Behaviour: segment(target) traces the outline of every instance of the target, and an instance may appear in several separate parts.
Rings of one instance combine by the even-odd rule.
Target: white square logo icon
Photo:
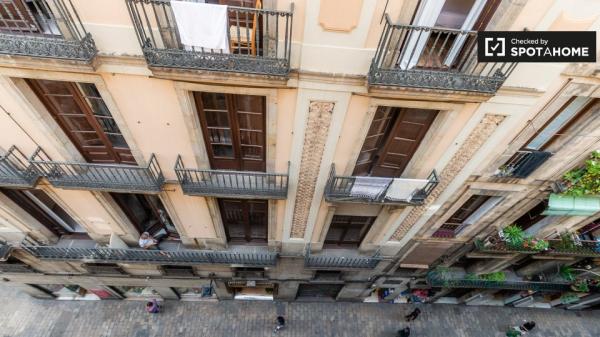
[[[505,56],[505,38],[497,38],[487,37],[484,39],[485,43],[484,47],[485,46],[484,50],[486,58],[487,57],[498,56],[500,57]]]

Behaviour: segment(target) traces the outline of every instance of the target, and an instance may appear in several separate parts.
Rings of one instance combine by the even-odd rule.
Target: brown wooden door
[[[140,233],[147,232],[154,236],[164,229],[170,238],[178,238],[179,235],[163,205],[159,198],[154,195],[123,193],[110,193],[113,198],[117,203],[127,217]]]
[[[230,199],[219,199],[219,206],[228,242],[237,243],[266,243],[268,240],[268,205],[266,200],[252,200]]]
[[[357,248],[370,228],[376,217],[362,216],[356,216],[334,215],[334,216],[328,230],[324,243],[327,248]]]
[[[265,171],[265,131],[266,127],[265,114],[265,97],[261,96],[241,95],[214,93],[195,92],[194,95],[205,142],[210,163],[213,169],[227,169],[243,171]]]
[[[129,147],[94,84],[28,79],[27,82],[59,125],[75,145],[86,160],[91,163],[109,163],[136,164]]]
[[[401,175],[414,154],[417,150],[421,142],[437,115],[437,111],[425,109],[393,108],[384,108],[376,114],[374,121],[376,127],[371,126],[355,168],[354,175],[366,175],[386,177],[397,177]]]

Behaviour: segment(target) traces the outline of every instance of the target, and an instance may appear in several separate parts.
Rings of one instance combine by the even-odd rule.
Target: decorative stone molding
[[[314,101],[310,103],[307,119],[301,159],[299,173],[298,185],[292,221],[291,238],[303,238],[304,236],[310,209],[320,169],[323,154],[331,123],[333,109],[335,104],[332,102],[322,102]]]
[[[400,241],[406,234],[409,230],[425,212],[428,208],[448,186],[461,171],[473,156],[477,152],[504,119],[506,116],[487,114],[484,117],[471,133],[438,176],[440,181],[437,186],[426,199],[423,205],[413,208],[409,214],[396,230],[392,236],[391,241]]]
[[[324,30],[339,32],[351,32],[359,23],[362,5],[363,0],[321,0],[320,4],[319,19],[319,23]]]

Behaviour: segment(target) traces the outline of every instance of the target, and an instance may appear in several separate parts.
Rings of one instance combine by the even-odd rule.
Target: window
[[[111,263],[87,263],[83,265],[87,271],[91,274],[108,275],[122,275],[126,274],[119,265]]]
[[[453,238],[469,225],[473,224],[502,200],[503,198],[484,195],[473,195],[462,205],[456,210],[452,216],[445,221],[443,225],[431,236],[441,238]]]
[[[53,233],[58,236],[75,233],[85,233],[85,229],[78,224],[74,219],[42,190],[28,189],[30,190],[21,190],[0,188],[0,192],[9,198],[45,227]]]
[[[399,177],[407,166],[433,122],[437,114],[436,110],[401,108],[385,107],[378,107],[360,152],[353,175],[364,175],[384,177]]]
[[[224,94],[220,93],[213,93],[195,92],[194,96],[210,163],[212,169],[225,169],[255,171],[265,171],[265,131],[266,127],[265,120],[266,111],[265,106],[266,97],[260,96]]]
[[[547,200],[543,200],[520,217],[512,223],[518,226],[528,234],[533,235],[548,224],[557,218],[554,216],[547,216],[543,214],[547,207]]]
[[[325,239],[324,246],[330,248],[357,248],[375,220],[376,217],[362,216],[356,216],[334,215]]]
[[[0,0],[0,32],[54,35],[61,35],[60,31],[56,23],[57,19],[52,12],[46,1],[34,0]]]
[[[559,113],[554,116],[550,121],[539,130],[537,130],[535,134],[525,147],[528,150],[543,150],[559,137],[565,135],[570,125],[580,117],[586,109],[585,108],[590,106],[592,99],[585,97],[576,97],[568,102]]]
[[[189,266],[188,266],[163,265],[162,268],[163,274],[167,276],[184,277],[191,277],[195,276],[195,273],[193,267]]]
[[[77,148],[86,161],[93,163],[109,163],[136,164],[128,145],[115,121],[94,84],[57,81],[28,79],[27,82],[61,128]]]

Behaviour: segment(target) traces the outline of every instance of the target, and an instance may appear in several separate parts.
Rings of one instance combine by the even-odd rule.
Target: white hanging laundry
[[[373,199],[377,200],[386,190],[389,185],[392,181],[392,178],[372,177],[366,177],[360,176],[356,177],[351,189],[350,194],[352,197]]]
[[[172,9],[178,29],[181,42],[188,51],[193,47],[196,50],[204,49],[210,51],[211,49],[215,51],[221,50],[225,53],[229,53],[228,28],[228,13],[227,6],[185,1],[171,1]]]
[[[398,178],[393,180],[386,192],[385,199],[391,201],[410,201],[416,191],[424,187],[429,181],[425,179],[410,179]]]

